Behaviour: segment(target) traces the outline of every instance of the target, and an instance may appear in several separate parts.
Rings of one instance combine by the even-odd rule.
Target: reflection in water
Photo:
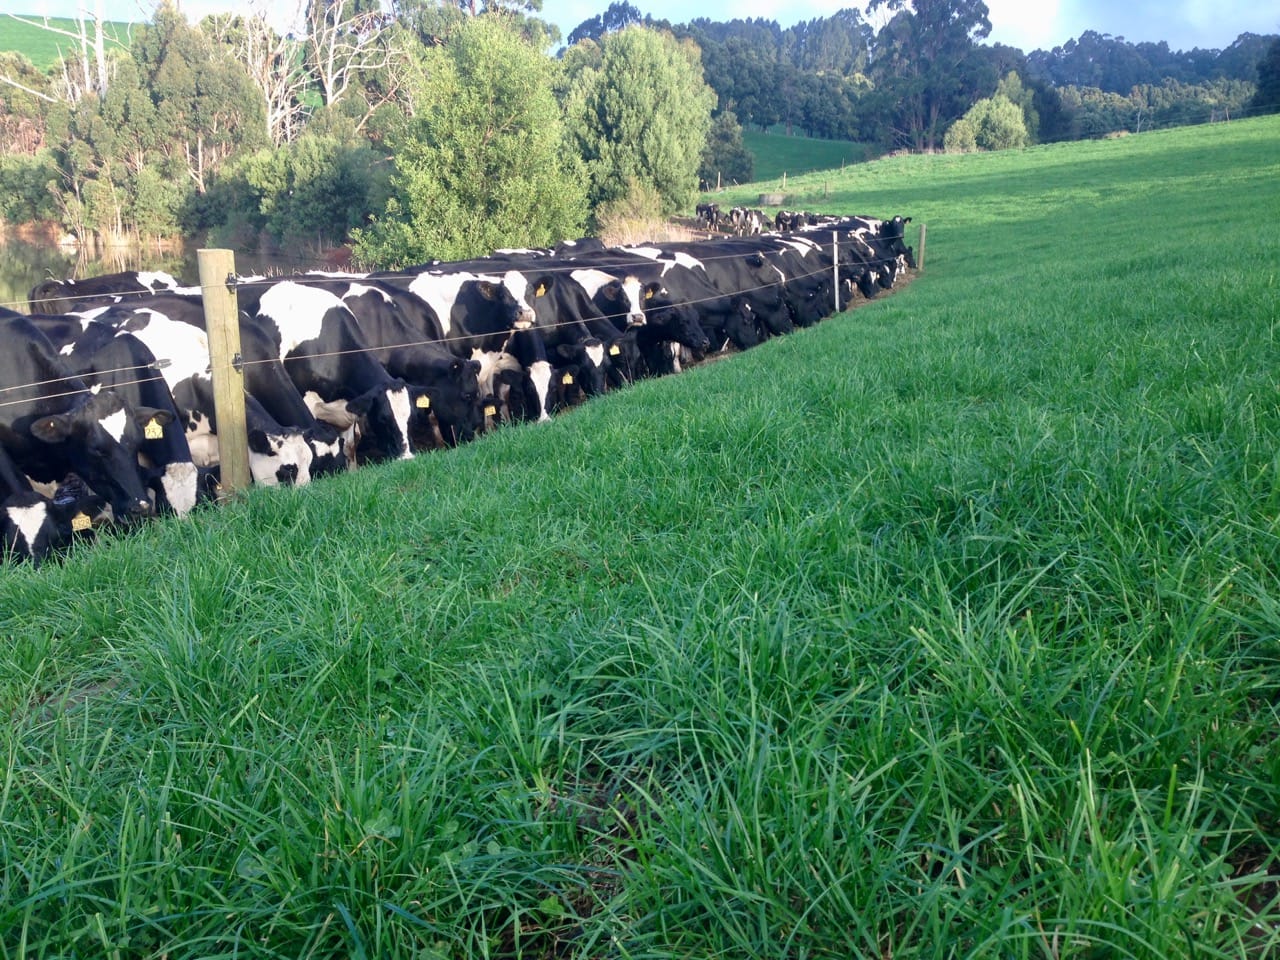
[[[85,251],[61,247],[46,240],[30,240],[9,235],[0,227],[0,306],[27,314],[29,291],[38,283],[50,277],[58,279],[79,278],[129,270],[161,270],[172,274],[182,285],[198,285],[197,247],[193,246],[180,250],[160,250],[153,247],[118,247],[102,250],[100,256],[90,258]],[[333,268],[327,260],[263,254],[255,251],[235,251],[237,273],[244,275],[259,273],[274,274]]]

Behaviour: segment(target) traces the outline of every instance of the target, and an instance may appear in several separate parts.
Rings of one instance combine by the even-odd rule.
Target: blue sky
[[[1280,34],[1280,5],[1274,0],[986,0],[993,25],[991,40],[1017,46],[1028,52],[1037,48],[1049,49],[1092,29],[1134,42],[1166,40],[1173,49],[1200,47],[1223,48],[1243,32]],[[758,17],[775,20],[785,27],[801,20],[830,15],[843,7],[862,5],[845,0],[699,0],[628,0],[643,13],[679,23],[699,16],[717,20]],[[4,9],[54,16],[75,16],[80,9],[96,10],[100,6],[108,20],[149,20],[156,4],[151,0],[4,0]],[[269,9],[274,22],[284,22],[302,0],[239,2],[232,0],[179,0],[179,5],[193,21],[213,10]],[[542,16],[559,25],[565,37],[583,20],[603,11],[611,0],[544,0]]]

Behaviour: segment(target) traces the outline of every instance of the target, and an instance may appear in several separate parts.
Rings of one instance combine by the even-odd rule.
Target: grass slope
[[[778,180],[786,173],[789,178],[797,174],[822,170],[838,170],[843,166],[864,161],[867,156],[867,148],[857,143],[810,138],[743,130],[743,145],[754,157],[754,176],[759,184],[766,185]]]
[[[1277,275],[1280,235],[1262,227],[1280,207],[1280,117],[989,156],[902,158],[847,170],[830,210],[912,214],[930,225],[928,271],[901,293],[727,361],[608,396],[542,427],[507,430],[464,448],[289,491],[255,490],[240,503],[79,551],[64,564],[0,574],[0,748],[0,957],[675,957],[1264,958],[1280,954],[1280,583],[1280,413]]]
[[[66,54],[73,54],[78,48],[79,27],[75,19],[52,17],[46,19],[34,14],[11,14],[0,15],[0,50],[21,52],[39,69],[44,70],[54,65]],[[108,44],[126,45],[131,23],[106,21],[103,26],[104,36]],[[93,24],[87,21],[86,27],[92,40]],[[44,29],[45,22],[52,29]]]

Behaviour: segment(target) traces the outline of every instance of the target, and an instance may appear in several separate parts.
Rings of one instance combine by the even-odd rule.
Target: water
[[[28,313],[28,293],[38,283],[47,278],[75,279],[130,270],[162,270],[174,276],[181,285],[198,285],[197,247],[194,243],[177,250],[166,250],[153,247],[123,247],[106,250],[100,257],[91,258],[84,251],[60,246],[47,240],[14,236],[0,227],[0,306],[23,313]],[[235,251],[236,272],[240,274],[277,274],[319,269],[343,269],[330,257],[291,256],[287,254],[266,254],[255,251]]]

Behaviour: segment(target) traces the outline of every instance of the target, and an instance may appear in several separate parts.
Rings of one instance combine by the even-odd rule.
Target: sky
[[[1135,43],[1167,41],[1172,49],[1225,48],[1241,33],[1280,34],[1280,5],[1274,0],[986,0],[993,29],[988,41],[1009,44],[1025,51],[1054,48],[1090,29]],[[832,15],[841,8],[853,6],[865,9],[861,0],[675,0],[627,0],[643,13],[678,24],[700,16],[719,21],[737,18],[765,17],[786,27],[803,20]],[[100,4],[107,20],[149,21],[155,6],[154,0],[3,0],[3,10],[51,16],[73,16],[86,7],[92,14]],[[584,20],[604,11],[611,0],[543,0],[542,18],[557,24],[565,37]],[[222,10],[246,11],[252,4],[235,0],[178,0],[180,9],[193,21],[210,12]],[[300,0],[256,0],[252,6],[278,13],[297,6]],[[870,21],[878,26],[883,11]]]

